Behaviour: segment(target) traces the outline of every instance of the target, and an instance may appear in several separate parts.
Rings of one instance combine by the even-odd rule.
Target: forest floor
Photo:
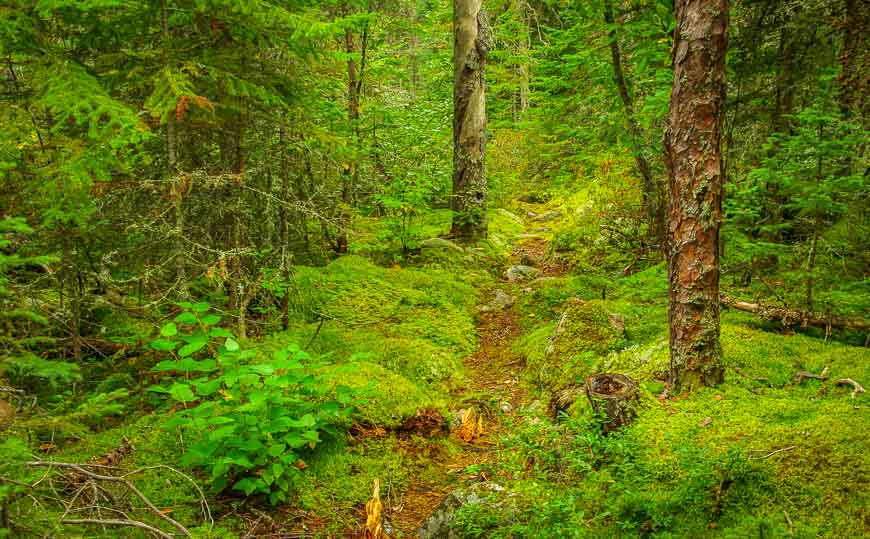
[[[476,351],[463,359],[466,377],[465,383],[451,394],[453,403],[462,403],[451,420],[451,437],[462,451],[434,462],[441,472],[425,480],[411,482],[399,507],[387,508],[394,529],[408,536],[416,536],[419,529],[451,491],[471,483],[497,480],[493,475],[503,449],[501,443],[502,437],[524,419],[515,412],[525,403],[527,391],[520,382],[525,361],[512,345],[523,332],[519,320],[520,314],[513,304],[526,283],[517,281],[512,282],[503,276],[500,281],[481,291],[478,306],[479,314],[476,330],[478,345]],[[528,265],[541,271],[541,276],[555,277],[564,274],[565,268],[561,265],[547,261],[547,239],[527,233],[514,243],[508,266],[503,270],[515,265]],[[510,304],[497,309],[485,310],[497,290],[511,297]]]

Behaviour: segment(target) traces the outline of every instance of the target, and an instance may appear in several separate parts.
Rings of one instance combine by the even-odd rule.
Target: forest
[[[0,4],[0,538],[696,538],[837,538],[870,536],[870,421],[865,385],[870,384],[870,3],[854,0],[6,0]]]

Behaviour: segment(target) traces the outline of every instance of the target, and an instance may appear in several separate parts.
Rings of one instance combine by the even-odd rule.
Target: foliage
[[[161,338],[151,343],[156,350],[173,352],[174,359],[158,362],[153,371],[177,374],[165,384],[151,386],[150,391],[168,394],[172,401],[184,407],[165,423],[165,429],[181,428],[191,441],[182,460],[184,464],[205,469],[209,472],[211,485],[217,492],[229,487],[247,494],[265,494],[273,505],[285,501],[295,485],[296,477],[305,467],[302,457],[319,444],[324,436],[337,436],[341,427],[352,412],[353,393],[347,387],[339,386],[335,392],[336,400],[327,400],[328,387],[323,377],[316,374],[317,364],[311,364],[309,355],[294,346],[277,351],[268,362],[255,362],[256,352],[243,350],[230,332],[216,326],[221,318],[208,312],[210,307],[207,303],[182,303],[184,310],[172,321],[161,328]],[[213,358],[195,359],[201,349],[215,350]]]

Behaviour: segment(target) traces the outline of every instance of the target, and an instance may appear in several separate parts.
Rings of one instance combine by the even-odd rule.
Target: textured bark
[[[619,374],[611,374],[604,373],[591,376],[586,379],[584,386],[584,390],[592,408],[597,414],[601,414],[605,418],[601,428],[605,434],[616,431],[630,424],[636,418],[637,390],[637,383],[629,377]]]
[[[657,245],[661,242],[664,225],[664,213],[661,201],[660,189],[652,174],[651,168],[643,152],[644,135],[635,117],[633,102],[628,87],[622,66],[622,57],[617,34],[614,27],[615,21],[613,13],[612,0],[604,0],[604,20],[610,27],[608,38],[609,38],[614,77],[624,108],[625,115],[632,141],[632,149],[637,167],[642,179],[642,197],[643,209],[646,215],[651,237]]]
[[[171,196],[175,221],[173,233],[174,239],[174,255],[175,277],[178,294],[181,299],[186,299],[189,295],[187,283],[185,248],[183,236],[185,225],[183,202],[186,186],[182,177],[178,173],[178,143],[176,119],[176,111],[169,111],[166,128],[167,174],[171,182]],[[168,48],[170,39],[167,8],[165,0],[161,4],[162,38],[164,42],[164,61],[167,61],[165,55]]]
[[[728,0],[676,0],[675,5],[676,22],[673,65],[674,79],[670,102],[669,125],[665,135],[665,155],[669,173],[668,244],[670,303],[669,310],[670,332],[670,382],[675,389],[689,389],[701,385],[712,385],[722,381],[724,376],[719,338],[719,256],[718,243],[722,209],[723,167],[720,143],[724,116],[725,88],[725,56],[727,44]]]
[[[870,34],[870,3],[863,0],[845,0],[841,29],[843,44],[839,59],[842,69],[839,77],[841,106],[844,113],[848,116],[856,115],[864,119],[865,125],[870,114],[870,44],[868,38]]]
[[[517,68],[518,82],[518,89],[517,100],[514,105],[514,110],[513,119],[515,123],[520,120],[529,106],[530,82],[530,68],[528,59],[530,46],[529,40],[528,21],[528,6],[525,0],[514,0],[514,9],[523,24],[523,33],[519,38],[518,42],[519,56],[522,58]]]
[[[485,101],[485,65],[490,43],[489,31],[481,0],[454,0],[453,26],[454,30],[454,49],[453,54],[454,76],[454,105],[453,128],[454,156],[452,207],[453,213],[452,236],[464,240],[475,240],[485,235],[487,224],[486,213],[487,183],[485,171],[486,122]]]

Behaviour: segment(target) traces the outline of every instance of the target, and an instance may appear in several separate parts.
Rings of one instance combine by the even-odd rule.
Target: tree
[[[723,167],[721,144],[725,99],[725,63],[729,0],[676,0],[675,5],[676,22],[673,64],[674,75],[669,114],[669,125],[665,134],[665,155],[669,173],[668,244],[670,299],[669,311],[670,329],[670,383],[677,389],[716,384],[722,381],[724,376],[719,339],[719,232],[722,213]]]
[[[614,79],[618,89],[624,108],[625,117],[628,124],[636,166],[641,176],[643,184],[642,199],[651,237],[656,243],[660,243],[662,235],[662,223],[664,216],[659,203],[660,198],[658,185],[653,176],[651,167],[644,154],[643,143],[644,137],[640,126],[635,116],[633,100],[629,92],[628,86],[622,65],[622,57],[619,41],[616,30],[617,24],[613,13],[612,0],[604,0],[604,19],[608,29],[608,36]]]
[[[485,235],[487,226],[486,216],[487,184],[485,169],[486,123],[485,96],[485,66],[490,43],[489,30],[481,0],[454,0],[453,26],[454,30],[454,50],[453,54],[454,80],[453,144],[454,148],[453,189],[450,207],[453,211],[452,236],[465,240],[473,240]]]

